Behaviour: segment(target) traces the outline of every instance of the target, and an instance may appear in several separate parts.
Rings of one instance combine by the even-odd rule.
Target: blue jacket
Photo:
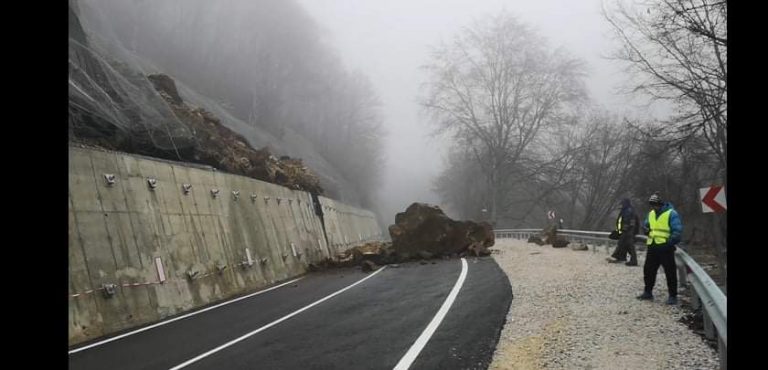
[[[673,207],[671,203],[665,202],[657,214],[657,216],[662,213],[669,209],[671,210],[669,220],[670,232],[670,236],[668,242],[669,245],[677,245],[681,240],[683,228],[680,216]],[[644,221],[644,229],[647,233],[650,229],[648,218],[650,210]]]

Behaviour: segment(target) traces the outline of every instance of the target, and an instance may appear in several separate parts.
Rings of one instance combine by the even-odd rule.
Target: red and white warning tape
[[[98,288],[100,289],[95,289],[87,290],[84,292],[70,295],[71,298],[80,297],[78,296],[90,294],[94,292],[99,290],[103,290],[105,288]]]
[[[160,282],[147,282],[143,283],[135,283],[125,284],[121,284],[122,287],[139,286],[151,285],[156,284],[160,284]]]
[[[117,286],[124,287],[132,287],[152,285],[158,284],[162,284],[162,282],[157,281],[155,282],[133,283],[116,284]],[[72,294],[71,293],[70,298],[74,298],[91,294],[95,292],[100,291],[106,289],[103,287],[95,289],[90,289],[80,293]]]
[[[155,285],[167,283],[173,283],[188,282],[188,280],[175,280],[167,280],[164,282],[156,281],[152,282],[134,283],[130,283],[116,284],[117,286],[122,287],[137,287],[142,286]],[[74,298],[91,294],[97,291],[103,290],[106,288],[102,287],[100,288],[87,290],[83,292],[70,295],[70,298]],[[195,277],[191,280],[196,280],[217,274],[217,272],[211,272]]]

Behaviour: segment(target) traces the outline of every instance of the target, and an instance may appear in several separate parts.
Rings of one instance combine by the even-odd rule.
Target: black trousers
[[[669,296],[677,297],[677,274],[675,260],[674,256],[675,246],[665,245],[652,245],[648,246],[644,267],[644,272],[645,292],[651,294],[656,281],[656,277],[659,266],[662,266],[666,277]]]
[[[611,257],[621,261],[625,261],[628,253],[630,256],[630,262],[636,263],[637,261],[636,253],[634,243],[634,236],[630,233],[626,232],[622,233],[617,243],[617,247]]]

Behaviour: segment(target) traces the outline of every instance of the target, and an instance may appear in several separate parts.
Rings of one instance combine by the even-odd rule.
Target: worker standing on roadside
[[[644,231],[648,234],[647,245],[647,253],[644,266],[644,292],[636,298],[643,300],[653,300],[652,290],[655,284],[656,277],[659,266],[663,267],[666,279],[669,296],[666,303],[670,305],[677,305],[677,279],[674,253],[676,249],[676,245],[680,242],[683,228],[679,214],[674,210],[671,203],[662,201],[658,193],[654,193],[649,199],[650,211],[644,222]]]
[[[612,255],[608,258],[608,262],[612,263],[625,262],[628,253],[631,259],[625,263],[628,266],[637,266],[638,264],[634,243],[635,235],[639,233],[639,218],[632,205],[630,199],[624,197],[620,204],[620,210],[616,222],[616,233],[618,233],[618,240],[617,247]]]

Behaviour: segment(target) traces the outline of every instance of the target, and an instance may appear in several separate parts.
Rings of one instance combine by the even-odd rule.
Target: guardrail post
[[[701,302],[695,289],[691,289],[690,291],[691,295],[691,305],[694,310],[701,308]]]
[[[718,338],[718,353],[720,360],[720,369],[723,370],[727,370],[727,349],[725,345],[722,340],[723,339]]]
[[[685,264],[680,261],[676,258],[677,271],[678,279],[678,284],[679,288],[682,288],[687,290],[688,285],[687,278],[687,270]]]
[[[716,333],[715,334],[715,329],[713,323],[706,310],[703,310],[703,321],[705,334],[707,338],[711,340],[716,338],[715,337]]]

